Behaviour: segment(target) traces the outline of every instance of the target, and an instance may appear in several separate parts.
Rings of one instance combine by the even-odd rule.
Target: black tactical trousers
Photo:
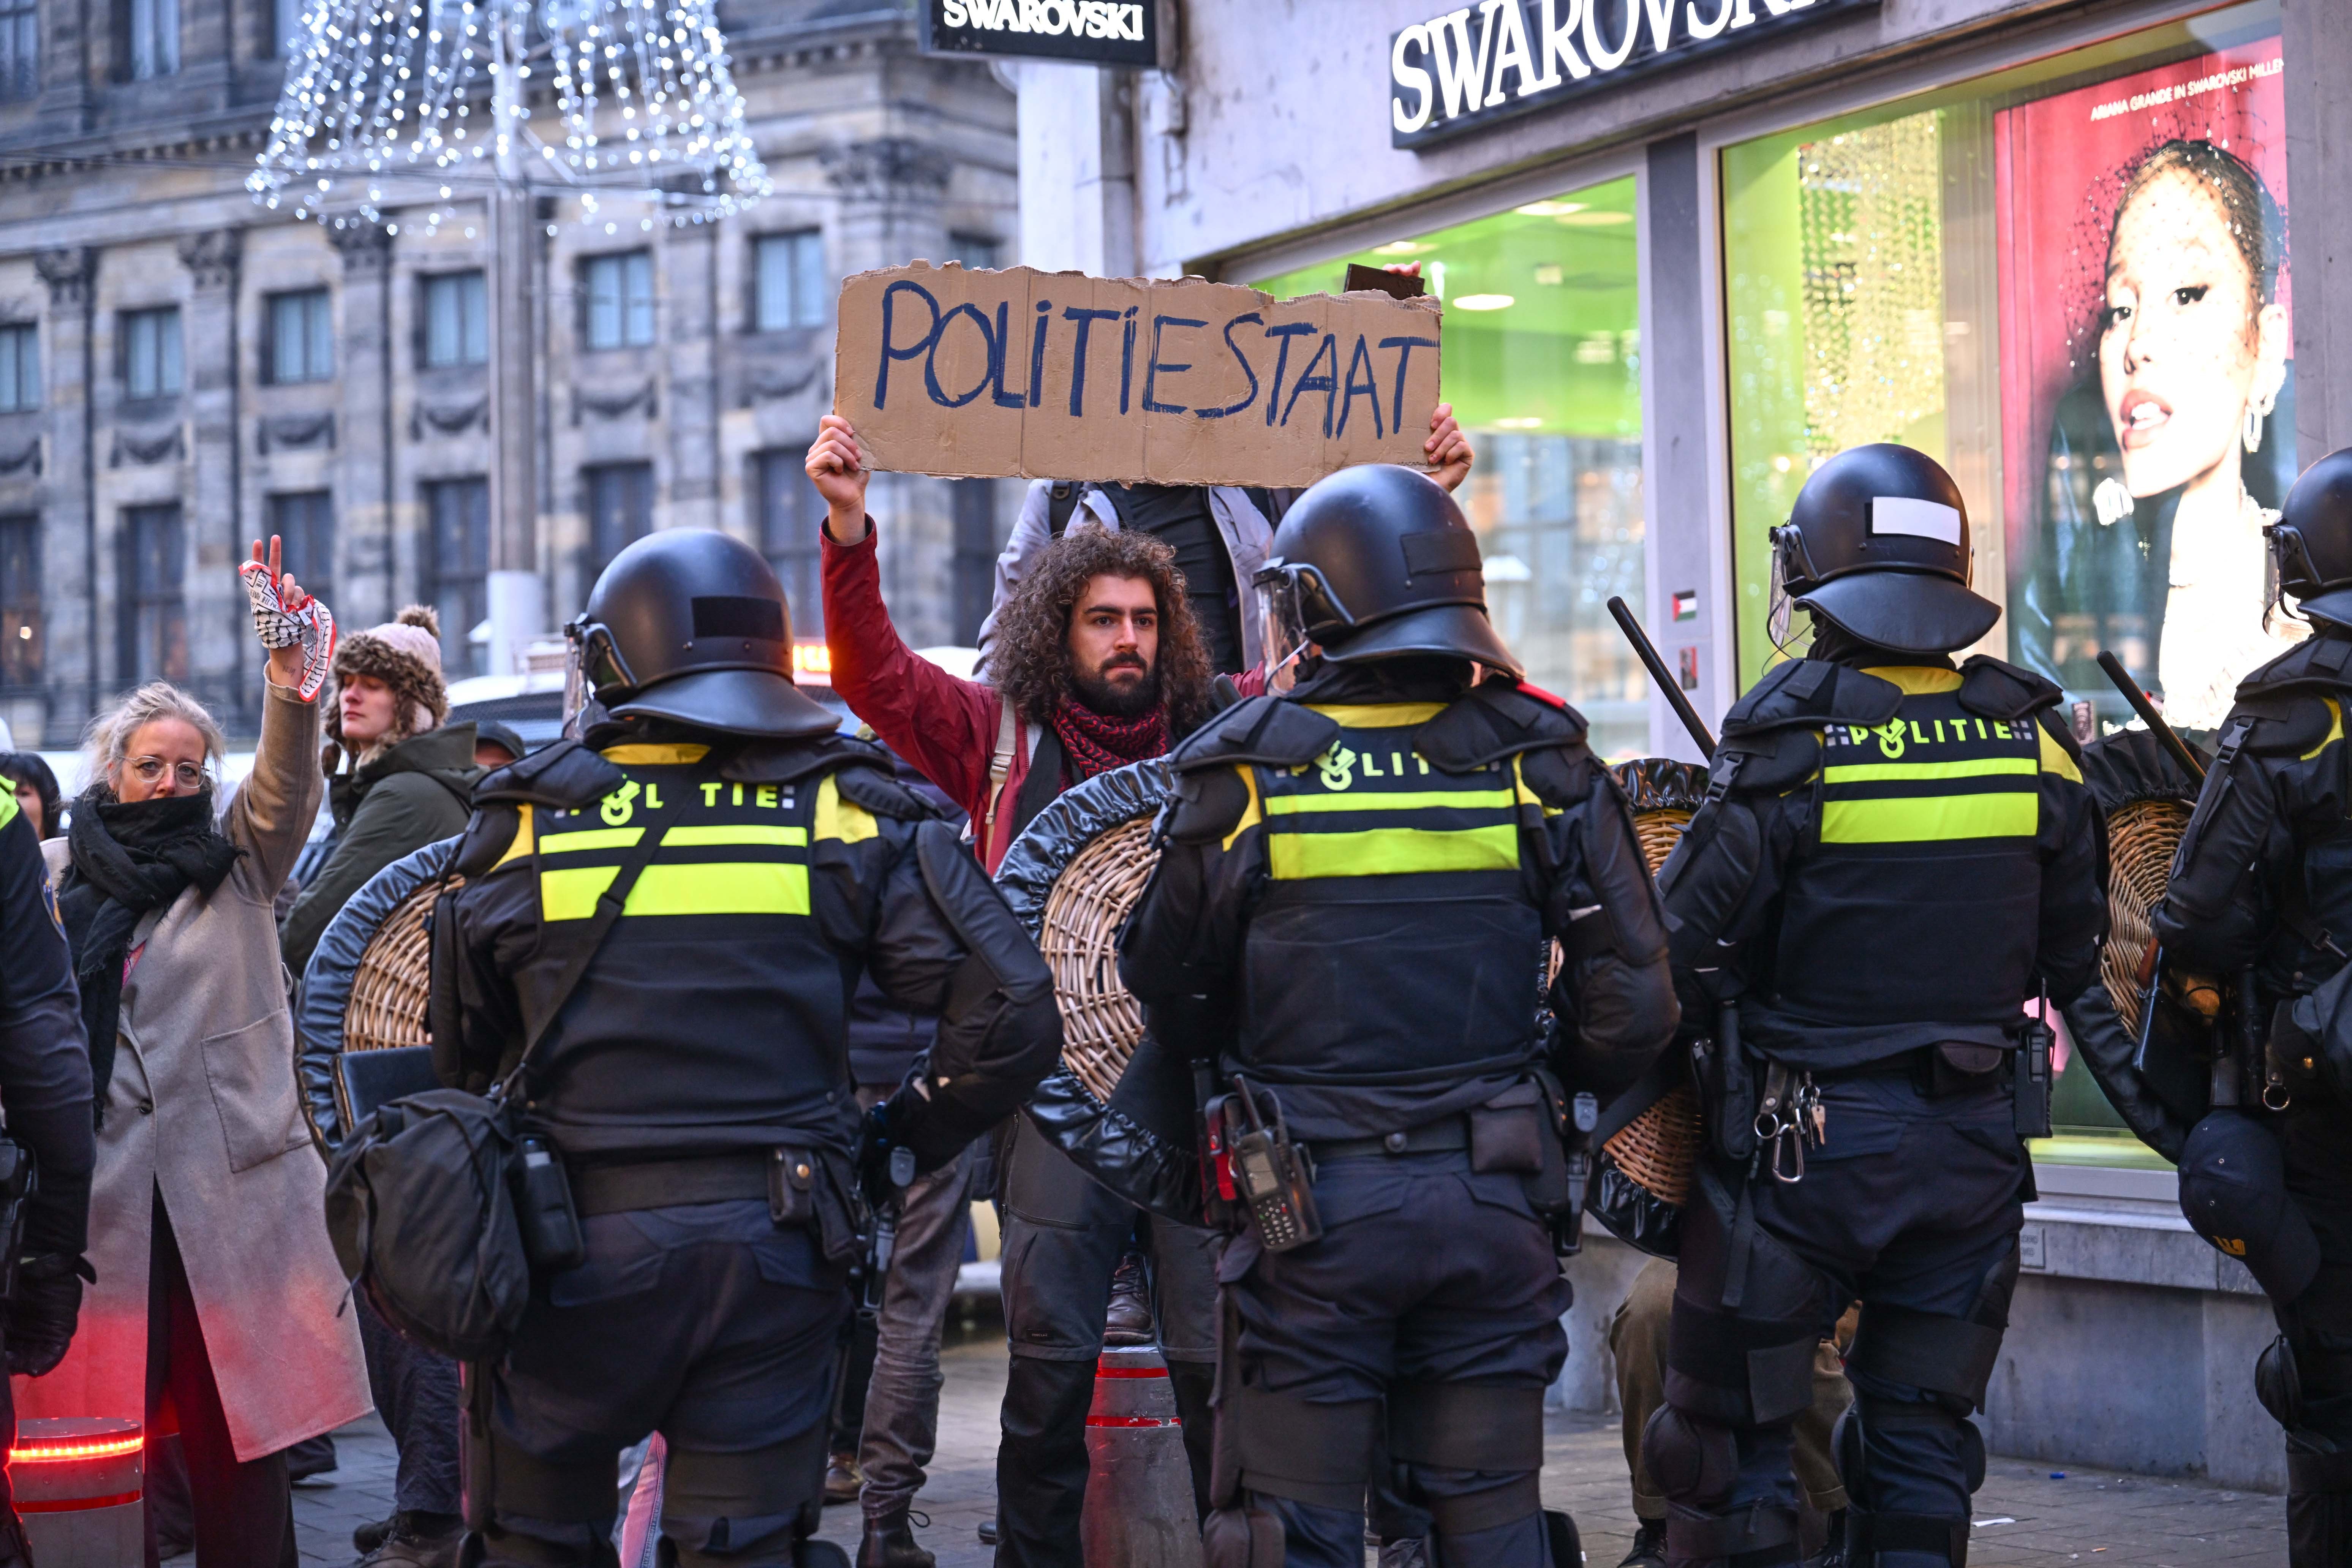
[[[668,1444],[662,1530],[682,1568],[778,1568],[793,1561],[793,1541],[813,1528],[819,1505],[840,1328],[850,1308],[845,1265],[827,1261],[810,1229],[775,1226],[764,1201],[740,1200],[604,1215],[585,1219],[588,1261],[540,1284],[510,1351],[491,1374],[487,1444],[467,1420],[468,1559],[492,1568],[580,1568],[611,1563],[619,1450],[658,1429]]]
[[[1221,1440],[1237,1444],[1243,1488],[1283,1519],[1287,1568],[1356,1568],[1362,1563],[1365,1490],[1377,1484],[1404,1506],[1381,1524],[1386,1536],[1428,1536],[1440,1568],[1545,1568],[1550,1560],[1535,1481],[1541,1461],[1541,1397],[1564,1362],[1570,1290],[1517,1174],[1474,1174],[1464,1152],[1355,1157],[1323,1163],[1313,1185],[1324,1237],[1289,1252],[1265,1254],[1250,1234],[1230,1243],[1218,1268],[1237,1338],[1238,1387],[1227,1386],[1220,1407]]]
[[[1005,1179],[1006,1214],[1002,1258],[1002,1289],[1011,1356],[998,1458],[999,1568],[1066,1568],[1080,1561],[1080,1522],[1088,1473],[1086,1430],[1113,1274],[1139,1218],[1144,1221],[1154,1315],[1194,1475],[1196,1500],[1205,1508],[1215,1341],[1213,1233],[1150,1219],[1094,1182],[1038,1134],[1022,1117]]]
[[[2313,1283],[2291,1303],[2273,1305],[2294,1363],[2294,1404],[2282,1415],[2277,1366],[2272,1366],[2263,1393],[2287,1429],[2291,1568],[2352,1568],[2352,1121],[2342,1102],[2322,1094],[2298,1098],[2283,1121],[2290,1198],[2303,1210],[2319,1243],[2321,1267]]]
[[[1680,1567],[1779,1568],[1800,1562],[1811,1542],[1790,1460],[1792,1423],[1811,1404],[1814,1350],[1852,1300],[1864,1303],[1847,1372],[1856,1400],[1833,1441],[1849,1502],[1850,1562],[1857,1568],[1936,1568],[1964,1560],[1971,1495],[1983,1478],[1983,1444],[1968,1414],[1979,1404],[2006,1324],[2029,1174],[2005,1073],[1979,1087],[1934,1097],[1903,1069],[1824,1083],[1825,1138],[1794,1184],[1705,1162],[1684,1216],[1665,1398],[1643,1437],[1644,1463],[1669,1501],[1669,1562]]]

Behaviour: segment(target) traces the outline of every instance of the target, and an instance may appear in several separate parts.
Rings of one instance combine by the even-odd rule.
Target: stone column
[[[719,224],[706,224],[671,229],[660,245],[662,337],[667,348],[663,368],[667,382],[661,406],[669,450],[667,492],[657,520],[660,527],[720,528],[719,458],[719,416],[717,368],[716,266]]]
[[[832,262],[841,277],[922,258],[940,260],[948,244],[942,212],[952,163],[943,149],[907,138],[887,137],[848,143],[822,153],[825,174],[841,195],[837,227],[831,237]],[[868,495],[871,510],[885,522],[878,547],[885,593],[897,628],[916,647],[950,642],[954,632],[952,510],[947,481],[915,475],[878,474]]]
[[[391,302],[393,240],[380,226],[356,224],[325,232],[341,254],[343,270],[336,367],[340,394],[335,432],[337,452],[334,507],[337,556],[335,581],[340,602],[332,606],[343,625],[352,628],[390,621],[403,600],[394,569],[393,466],[394,411],[391,399]],[[444,628],[445,635],[463,636],[465,628]]]
[[[91,50],[94,0],[40,0],[38,19],[40,68],[37,116],[44,132],[65,134],[88,131],[94,98]]]
[[[1132,73],[1119,68],[1025,59],[1018,63],[1021,261],[1046,270],[1074,268],[1109,278],[1134,274],[1138,258]]]
[[[92,322],[97,249],[79,247],[37,252],[35,264],[50,294],[45,342],[46,421],[43,458],[42,598],[45,643],[44,680],[50,700],[49,728],[65,734],[93,711],[110,664],[98,611],[97,531],[93,500],[96,479],[91,437]]]
[[[237,712],[257,720],[259,649],[251,634],[248,605],[233,572],[248,552],[240,504],[241,455],[238,444],[240,374],[238,302],[242,230],[228,228],[185,236],[177,252],[194,284],[183,320],[184,401],[191,439],[186,461],[192,470],[184,485],[184,532],[189,552],[185,578],[189,684],[217,713]]]

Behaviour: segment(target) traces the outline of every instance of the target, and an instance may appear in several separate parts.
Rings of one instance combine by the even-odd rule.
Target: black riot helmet
[[[2352,628],[2352,447],[2325,456],[2305,471],[2289,491],[2278,521],[2268,528],[2280,590],[2296,597],[2303,614]]]
[[[625,546],[597,578],[584,611],[565,628],[575,669],[593,692],[595,704],[613,719],[659,718],[728,734],[780,739],[809,738],[833,731],[837,722],[833,714],[800,691],[793,681],[789,607],[775,572],[755,550],[721,531],[678,528],[657,532]]]
[[[1400,465],[1372,464],[1347,468],[1314,484],[1289,507],[1274,536],[1266,564],[1253,578],[1264,620],[1265,661],[1270,684],[1308,643],[1318,645],[1322,658],[1340,664],[1425,654],[1458,657],[1518,675],[1521,668],[1488,621],[1477,538],[1449,493],[1424,475]]]
[[[1966,647],[1992,628],[2000,607],[1971,591],[1972,551],[1963,500],[1956,483],[1937,462],[1913,448],[1884,443],[1853,447],[1831,458],[1807,479],[1785,525],[1771,530],[1775,605],[1784,600],[1868,644],[1901,652],[1942,653]]]

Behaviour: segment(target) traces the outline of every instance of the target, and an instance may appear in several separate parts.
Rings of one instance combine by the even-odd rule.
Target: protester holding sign
[[[1092,522],[1108,529],[1148,532],[1171,546],[1214,671],[1236,675],[1259,664],[1258,628],[1242,611],[1251,579],[1265,561],[1273,530],[1297,490],[1265,487],[1084,484],[1039,480],[1032,484],[1019,519],[997,563],[992,609],[977,639],[984,664],[992,651],[999,615],[1041,551],[1072,527]],[[1448,404],[1433,409],[1424,449],[1433,478],[1449,491],[1456,490],[1471,472],[1473,452]]]
[[[911,652],[891,626],[879,591],[873,524],[864,510],[867,460],[848,421],[826,416],[805,468],[828,506],[824,551],[825,618],[835,690],[880,738],[965,808],[992,871],[1020,828],[1066,785],[1163,752],[1209,715],[1211,669],[1170,545],[1145,533],[1084,528],[1051,543],[1002,609],[993,686],[961,679]],[[1012,1355],[998,1466],[1002,1564],[1060,1564],[1080,1561],[1079,1525],[1087,1475],[1085,1423],[1114,1269],[1136,1225],[1137,1212],[1093,1184],[1022,1121],[1007,1174],[1003,1295]],[[1204,1476],[1214,1343],[1210,1233],[1176,1226],[1148,1226],[1162,1350],[1192,1448],[1196,1477]],[[903,1499],[886,1515],[869,1496],[864,1563],[914,1568],[930,1561],[908,1532]]]

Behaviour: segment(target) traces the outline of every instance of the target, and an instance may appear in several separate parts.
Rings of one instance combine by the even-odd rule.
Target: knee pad
[[[1221,1428],[1228,1424],[1240,1458],[1244,1489],[1316,1506],[1356,1511],[1362,1509],[1376,1445],[1379,1406],[1372,1399],[1319,1405],[1246,1385],[1232,1390],[1219,1414]]]
[[[1729,1494],[1738,1469],[1736,1444],[1729,1428],[1669,1405],[1659,1407],[1645,1426],[1640,1442],[1643,1466],[1664,1497],[1688,1507],[1705,1510],[1719,1506]]]
[[[2259,1356],[2255,1371],[2257,1398],[2266,1411],[2286,1430],[2293,1433],[2304,1425],[2303,1391],[2294,1348],[2287,1335],[2280,1334]]]
[[[540,1460],[494,1432],[489,1442],[491,1470],[490,1514],[498,1522],[520,1525],[525,1534],[539,1534],[521,1521],[561,1527],[609,1527],[618,1510],[617,1458],[586,1465],[557,1465]]]
[[[1883,1303],[1865,1303],[1847,1364],[1849,1376],[1919,1388],[1938,1401],[1965,1409],[1981,1409],[2005,1329],[2008,1289],[2017,1276],[2013,1248],[1988,1275],[1978,1298],[1979,1310],[1996,1307],[2000,1315],[1992,1321],[1938,1314]]]
[[[1678,1295],[1675,1301],[1664,1391],[1667,1403],[1728,1426],[1773,1426],[1791,1420],[1813,1403],[1813,1360],[1821,1337],[1816,1324],[1806,1319],[1759,1318],[1709,1309]]]
[[[662,1533],[681,1568],[738,1560],[751,1563],[801,1560],[796,1545],[814,1534],[818,1523],[828,1426],[821,1421],[798,1436],[760,1449],[734,1454],[671,1449],[663,1479]]]

